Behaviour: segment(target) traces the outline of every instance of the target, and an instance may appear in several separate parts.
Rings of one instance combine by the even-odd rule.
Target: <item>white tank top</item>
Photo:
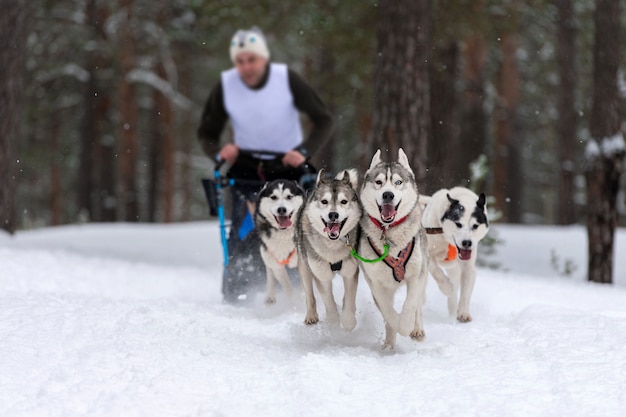
[[[229,115],[234,132],[234,143],[242,149],[263,150],[278,152],[285,152],[301,145],[302,141],[302,131],[298,111],[295,107],[293,97],[289,87],[287,65],[272,63],[268,80],[263,88],[255,90],[246,86],[239,76],[235,68],[222,72],[221,77],[224,95],[224,105]]]

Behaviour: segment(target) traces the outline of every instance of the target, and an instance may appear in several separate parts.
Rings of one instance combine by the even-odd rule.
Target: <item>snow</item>
[[[426,340],[420,344],[400,335],[395,352],[379,350],[385,328],[364,280],[360,280],[357,304],[358,327],[351,334],[323,323],[310,327],[304,325],[304,304],[291,305],[280,296],[276,306],[264,307],[261,293],[251,305],[237,307],[221,303],[221,250],[215,221],[167,225],[138,225],[122,224],[70,226],[19,232],[13,239],[0,233],[0,416],[424,416],[622,416],[626,407],[626,258],[616,255],[615,286],[585,283],[586,257],[586,233],[583,227],[536,227],[493,224],[491,232],[500,242],[490,260],[502,264],[501,270],[480,269],[472,301],[473,322],[464,325],[447,316],[445,302],[431,278],[424,308]],[[551,263],[556,254],[561,263],[568,259],[578,267],[571,276],[558,276]],[[620,229],[616,236],[616,254],[626,254],[626,230]],[[336,295],[340,301],[341,283],[336,280]],[[396,300],[399,306],[403,293],[399,292]]]
[[[592,138],[588,140],[585,150],[585,155],[588,160],[596,159],[601,154],[607,157],[611,157],[613,155],[623,155],[626,150],[626,143],[621,132],[618,131],[617,133],[609,137],[605,137],[600,140],[600,145],[596,140]]]

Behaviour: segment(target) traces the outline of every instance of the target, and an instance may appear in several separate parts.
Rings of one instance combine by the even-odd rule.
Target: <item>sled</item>
[[[265,267],[260,254],[260,239],[254,228],[253,218],[247,209],[245,203],[240,205],[244,210],[238,214],[239,219],[227,219],[225,211],[225,189],[231,189],[233,199],[246,199],[245,194],[257,193],[267,181],[232,178],[221,172],[225,161],[216,161],[213,178],[203,178],[202,182],[209,207],[209,215],[218,217],[219,225],[219,232],[222,249],[223,263],[222,288],[223,300],[228,303],[238,303],[245,302],[265,284],[266,278]],[[298,168],[303,172],[298,182],[306,190],[311,189],[315,183],[317,170],[306,162],[303,167]],[[282,153],[266,151],[254,151],[240,150],[240,155],[259,155],[275,157],[282,157]],[[233,233],[232,228],[236,228],[236,240],[230,237]]]

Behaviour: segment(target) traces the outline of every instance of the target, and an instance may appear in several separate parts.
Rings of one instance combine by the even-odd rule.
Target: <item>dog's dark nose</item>
[[[471,248],[472,244],[472,241],[470,240],[463,240],[462,243],[462,247],[465,249]]]
[[[329,212],[328,217],[330,222],[337,222],[339,218],[339,214],[336,212]]]
[[[382,197],[383,199],[383,203],[384,203],[388,204],[393,202],[394,196],[393,192],[387,191],[385,192],[384,192]]]
[[[286,215],[287,214],[287,210],[286,208],[281,206],[277,209],[277,213],[282,216]]]

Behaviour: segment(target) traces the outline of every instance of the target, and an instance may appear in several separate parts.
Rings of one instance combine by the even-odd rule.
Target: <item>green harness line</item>
[[[368,259],[364,258],[356,252],[356,249],[352,248],[351,253],[352,256],[363,262],[370,263],[375,263],[381,261],[385,258],[387,257],[389,250],[389,246],[386,242],[384,245],[384,249],[383,254],[379,257],[375,259]]]

